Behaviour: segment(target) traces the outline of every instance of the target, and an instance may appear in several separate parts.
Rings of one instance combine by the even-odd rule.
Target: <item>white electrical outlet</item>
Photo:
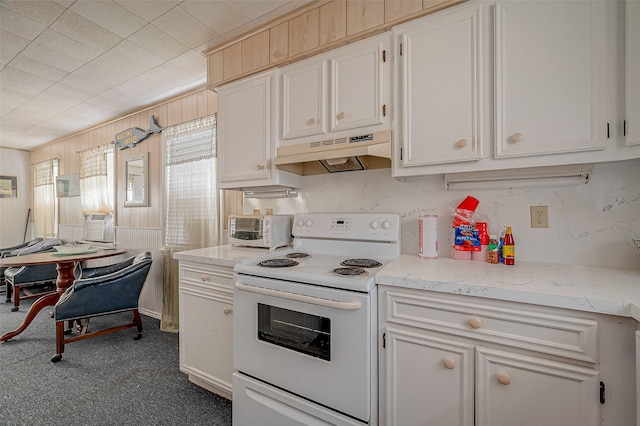
[[[548,228],[548,206],[531,206],[530,208],[531,228]]]

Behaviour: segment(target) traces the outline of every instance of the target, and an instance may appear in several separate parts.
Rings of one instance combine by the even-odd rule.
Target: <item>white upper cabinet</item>
[[[326,103],[326,74],[324,61],[312,60],[293,65],[282,72],[282,123],[283,139],[292,139],[325,133],[324,115],[323,110]]]
[[[495,53],[496,157],[525,156],[600,149],[604,148],[607,135],[607,122],[604,114],[606,27],[606,2],[598,1],[503,1],[495,4]]]
[[[277,114],[276,80],[277,70],[265,73],[217,88],[218,96],[218,150],[219,166],[218,175],[219,187],[225,189],[238,189],[268,186],[281,186],[294,187],[298,186],[298,176],[276,169],[272,160],[276,150],[275,121]]]
[[[385,103],[388,97],[389,84],[385,84],[385,78],[389,79],[390,71],[385,72],[385,65],[391,60],[387,56],[390,39],[389,34],[369,39],[334,55],[329,59],[331,97],[329,117],[330,132],[385,124],[386,108]]]
[[[391,125],[389,106],[391,98],[390,85],[391,77],[390,34],[385,33],[288,66],[281,69],[282,89],[281,107],[282,111],[280,145],[289,145],[317,140],[318,136],[330,133],[336,137],[352,135],[354,129],[369,132],[390,129]]]
[[[625,125],[626,145],[640,145],[640,2],[633,0],[627,0],[626,5],[626,88],[625,92],[626,98],[626,112]]]
[[[396,120],[394,124],[394,136],[396,143],[394,151],[394,176],[420,173],[422,166],[444,163],[478,160],[482,155],[482,134],[481,129],[483,120],[482,101],[482,30],[481,7],[479,2],[456,7],[397,27],[393,30],[396,57],[394,85],[396,97]],[[412,168],[409,172],[403,168]]]

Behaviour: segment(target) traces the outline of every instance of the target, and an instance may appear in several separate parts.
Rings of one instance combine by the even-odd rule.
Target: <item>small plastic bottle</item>
[[[497,264],[499,263],[499,256],[498,249],[499,243],[497,237],[497,236],[492,234],[490,237],[489,246],[488,244],[487,261],[488,263]]]
[[[503,253],[504,261],[505,265],[515,265],[515,245],[511,227],[506,227],[506,231],[504,239]]]

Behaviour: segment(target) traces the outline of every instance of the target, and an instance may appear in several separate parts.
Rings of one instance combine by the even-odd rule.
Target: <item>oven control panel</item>
[[[349,230],[351,227],[351,223],[350,219],[346,219],[333,218],[330,222],[330,229],[333,230]]]
[[[371,214],[367,213],[349,214],[339,213],[335,214],[325,213],[302,213],[295,215],[292,230],[293,237],[343,239],[371,241],[386,241],[390,242],[399,241],[400,237],[400,217],[396,214]]]

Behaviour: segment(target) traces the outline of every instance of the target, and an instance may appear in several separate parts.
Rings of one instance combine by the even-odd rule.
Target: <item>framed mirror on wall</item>
[[[126,186],[124,207],[135,207],[148,206],[148,152],[140,155],[135,156],[125,159],[125,180]]]

